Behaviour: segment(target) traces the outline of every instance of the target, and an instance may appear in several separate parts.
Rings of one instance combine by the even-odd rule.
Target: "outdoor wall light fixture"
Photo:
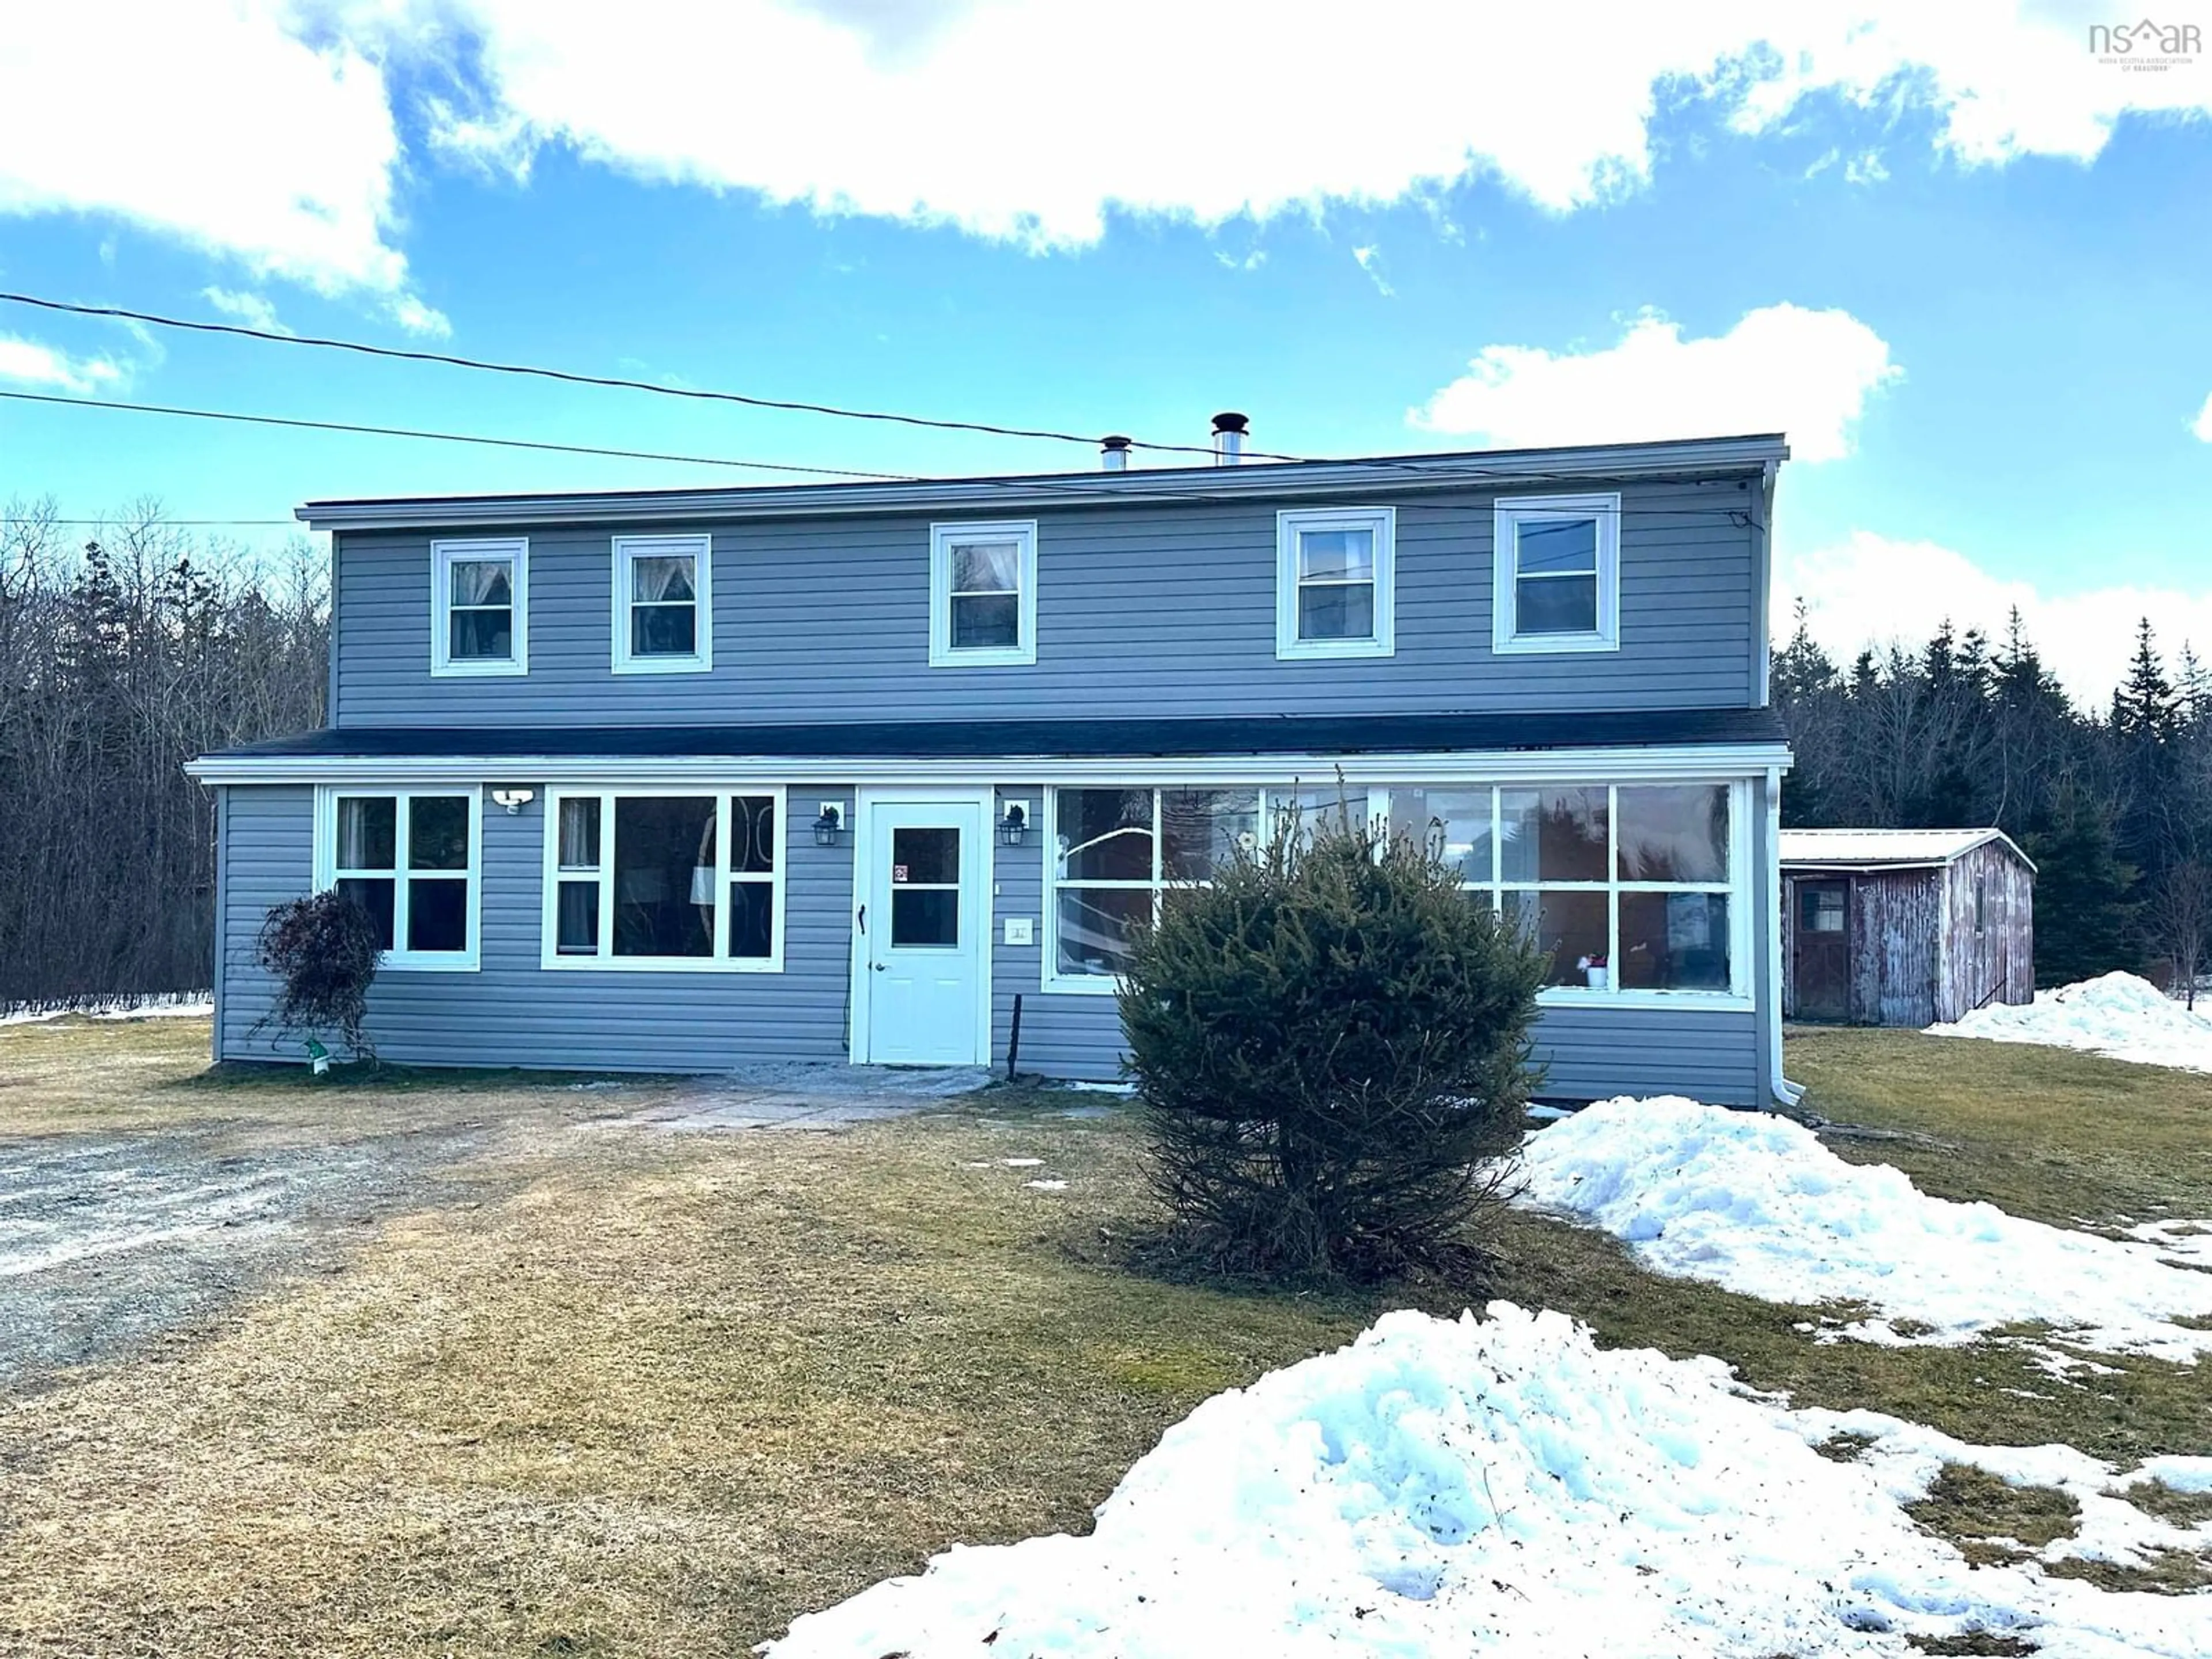
[[[1023,843],[1029,824],[1029,813],[1025,803],[1008,802],[999,826],[1000,841],[1009,847],[1018,847]]]
[[[838,802],[823,802],[820,806],[819,814],[813,823],[814,840],[818,846],[830,847],[836,845],[838,834],[843,828],[843,809]]]
[[[534,799],[534,793],[531,788],[507,787],[493,789],[492,800],[511,816],[515,815]]]

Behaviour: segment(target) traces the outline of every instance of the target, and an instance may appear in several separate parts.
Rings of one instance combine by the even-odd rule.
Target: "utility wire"
[[[304,336],[231,324],[182,319],[125,307],[91,306],[0,289],[0,301],[74,315],[128,320],[165,328],[351,353],[373,357],[420,362],[596,387],[635,391],[652,395],[987,435],[1097,445],[1100,437],[1053,429],[948,419],[701,388],[673,386],[629,378],[599,376],[543,367],[378,345],[328,337]],[[1445,471],[1415,460],[1390,458],[1359,458],[1329,464],[1359,465],[1425,477]],[[1131,447],[1153,453],[1212,457],[1212,447],[1130,439]],[[1244,459],[1298,464],[1327,459],[1247,448]],[[1577,476],[1533,471],[1515,475],[1533,481],[1587,482]],[[893,475],[851,472],[843,476],[888,477]],[[646,456],[638,459],[686,460],[696,458]]]

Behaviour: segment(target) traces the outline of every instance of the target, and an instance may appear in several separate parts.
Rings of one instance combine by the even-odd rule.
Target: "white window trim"
[[[435,540],[431,544],[431,675],[435,678],[513,677],[527,674],[528,545],[527,538]],[[512,623],[509,659],[453,659],[451,655],[451,567],[456,561],[504,557],[511,562]]]
[[[1620,650],[1620,529],[1622,497],[1616,492],[1559,495],[1497,497],[1493,509],[1493,652],[1502,654],[1547,654],[1608,652]],[[1595,518],[1596,532],[1597,628],[1592,632],[1519,635],[1516,614],[1517,532],[1522,520]]]
[[[611,600],[612,672],[623,675],[693,673],[711,672],[713,658],[712,536],[699,533],[623,536],[612,538]],[[688,655],[634,655],[630,650],[632,592],[630,565],[638,557],[685,554],[695,557],[696,650]]]
[[[1252,789],[1256,795],[1260,836],[1271,837],[1294,805],[1296,795],[1309,786],[1256,787],[1248,783],[1171,783],[1161,784],[1073,784],[1048,788],[1044,843],[1042,990],[1055,994],[1111,996],[1123,982],[1118,975],[1081,975],[1064,973],[1058,966],[1059,890],[1063,887],[1152,892],[1156,896],[1173,884],[1164,875],[1160,819],[1162,793],[1195,789]],[[1118,787],[1133,790],[1149,789],[1153,796],[1152,872],[1147,879],[1064,879],[1058,874],[1060,795],[1067,788]],[[1387,818],[1389,791],[1346,787],[1346,801],[1356,814],[1364,799],[1370,826],[1379,814]]]
[[[1580,1008],[1694,1008],[1713,1012],[1755,1012],[1753,916],[1755,890],[1751,867],[1750,781],[1740,776],[1705,776],[1665,780],[1725,787],[1729,791],[1729,878],[1726,883],[1655,883],[1638,881],[1562,883],[1504,883],[1501,839],[1497,831],[1502,789],[1533,787],[1527,782],[1480,778],[1430,781],[1421,787],[1491,790],[1492,867],[1487,879],[1463,884],[1474,890],[1692,891],[1726,892],[1729,901],[1730,987],[1729,990],[1594,988],[1573,986],[1544,987],[1536,996],[1540,1006]],[[1164,886],[1156,799],[1152,880],[1063,882],[1057,873],[1060,798],[1063,788],[1118,787],[1093,783],[1054,786],[1047,790],[1043,878],[1042,992],[1055,994],[1111,996],[1123,983],[1118,975],[1066,975],[1058,969],[1058,890],[1063,885],[1160,890]],[[1583,781],[1540,786],[1608,790],[1607,870],[1617,866],[1617,788],[1636,783]],[[1291,791],[1279,787],[1259,790],[1262,829],[1271,830],[1284,810],[1279,799]],[[1388,824],[1390,787],[1377,785],[1365,788],[1369,822]],[[1167,789],[1241,787],[1235,783],[1177,782],[1151,786],[1129,782],[1121,787]],[[1618,905],[1608,902],[1608,961],[1617,960]],[[1362,791],[1347,790],[1355,800]]]
[[[1036,659],[1037,560],[1037,525],[1035,520],[933,523],[930,527],[930,628],[928,662],[932,667],[1032,666]],[[1018,548],[1018,641],[1013,647],[954,647],[951,642],[951,605],[952,546],[958,542],[1014,539]]]
[[[1285,509],[1278,512],[1277,627],[1276,656],[1280,661],[1382,657],[1395,655],[1395,507]],[[1374,635],[1366,640],[1304,640],[1299,637],[1297,538],[1302,530],[1368,529],[1373,532],[1375,550]]]
[[[564,972],[780,973],[783,970],[787,928],[786,898],[790,830],[786,786],[720,782],[695,784],[548,786],[545,795],[541,900],[541,968]],[[711,795],[716,801],[714,890],[717,896],[714,956],[675,957],[613,955],[615,839],[615,800],[623,798],[694,798]],[[730,866],[730,800],[732,796],[771,797],[777,821],[772,870],[762,884],[771,887],[773,908],[769,955],[761,958],[734,958],[721,954],[726,945],[727,887],[733,878]],[[599,888],[599,953],[587,956],[558,951],[558,887],[562,880],[586,880],[586,873],[562,871],[559,863],[560,801],[580,797],[600,800],[600,865],[593,876]]]
[[[318,785],[314,802],[313,880],[316,891],[331,890],[339,879],[336,863],[337,800],[342,797],[390,798],[396,802],[394,891],[393,947],[380,956],[380,971],[475,972],[480,967],[483,806],[481,785],[404,787]],[[406,938],[410,800],[416,797],[464,797],[468,803],[469,826],[465,918],[466,949],[460,952],[414,952],[402,948],[400,942]],[[452,879],[453,872],[413,872],[431,878]],[[380,879],[386,872],[357,872]]]

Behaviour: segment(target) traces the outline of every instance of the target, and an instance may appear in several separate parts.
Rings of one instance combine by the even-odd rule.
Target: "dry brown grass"
[[[503,1136],[473,1175],[501,1197],[408,1215],[374,1230],[336,1273],[276,1285],[214,1328],[7,1403],[0,1462],[0,1629],[21,1650],[69,1654],[727,1653],[947,1545],[1079,1527],[1131,1462],[1204,1395],[1345,1339],[1372,1312],[1325,1298],[1263,1299],[1122,1278],[1079,1261],[1071,1244],[1126,1210],[1133,1188],[1127,1139],[1111,1123],[954,1114],[838,1133],[682,1136],[582,1119],[574,1096],[519,1089],[371,1091],[259,1085],[191,1096],[274,1134],[310,1130],[330,1113],[370,1133],[378,1115],[504,1112]],[[170,1121],[164,1068],[187,1062],[190,1032],[94,1031],[81,1096],[106,1127]],[[998,1158],[1043,1156],[1070,1193],[1036,1194]],[[50,1129],[84,1120],[49,1103],[3,1121]],[[109,1091],[121,1079],[158,1097],[131,1105]]]

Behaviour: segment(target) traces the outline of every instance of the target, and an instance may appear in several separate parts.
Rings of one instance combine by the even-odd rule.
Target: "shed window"
[[[1974,931],[1978,936],[1986,932],[1986,876],[1978,874],[1974,878],[1973,901]]]

